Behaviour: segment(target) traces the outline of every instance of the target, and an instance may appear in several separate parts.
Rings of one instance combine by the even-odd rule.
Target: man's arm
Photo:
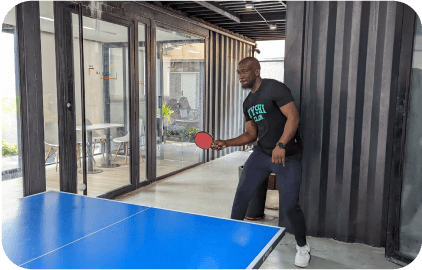
[[[280,142],[281,142],[285,145],[293,138],[296,132],[300,122],[298,110],[297,110],[294,102],[291,102],[281,107],[280,108],[281,112],[286,116],[287,120],[285,126],[284,131],[279,141]]]
[[[253,142],[256,141],[257,137],[257,127],[256,123],[252,120],[246,122],[246,132],[235,138],[227,140],[226,141],[227,146],[242,146]]]

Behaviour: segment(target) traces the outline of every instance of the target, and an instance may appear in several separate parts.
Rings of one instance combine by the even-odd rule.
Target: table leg
[[[110,138],[111,140],[110,133],[110,129],[107,129],[106,132],[106,138],[105,155],[105,159],[103,164],[97,165],[102,168],[110,168],[119,167],[120,165],[111,162],[111,143]]]
[[[92,130],[88,130],[87,147],[87,154],[88,152],[87,159],[87,174],[94,174],[102,172],[102,170],[93,168],[93,163],[92,144]],[[83,170],[80,170],[79,173],[83,173]]]

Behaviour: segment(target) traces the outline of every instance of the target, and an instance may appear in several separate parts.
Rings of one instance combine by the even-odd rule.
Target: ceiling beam
[[[287,8],[286,5],[285,1],[278,1],[286,8]]]
[[[267,21],[285,21],[286,19],[286,14],[284,11],[283,13],[279,12],[268,12],[264,13],[260,13],[265,19]],[[250,23],[251,22],[262,22],[264,21],[260,15],[258,14],[246,14],[240,16],[241,20],[242,23],[246,22]]]
[[[192,1],[194,2],[209,9],[226,17],[229,18],[234,21],[240,23],[241,21],[239,15],[232,11],[226,8],[215,2],[211,1]]]

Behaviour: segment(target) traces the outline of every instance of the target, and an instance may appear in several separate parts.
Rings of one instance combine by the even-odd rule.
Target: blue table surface
[[[247,268],[258,255],[276,236],[280,237],[280,233],[284,228],[266,226],[169,210],[136,205],[66,193],[49,191],[18,200],[15,206],[16,210],[3,221],[3,249],[12,262],[22,267],[31,269],[48,268],[71,268],[75,269],[110,268],[186,269],[203,268]]]

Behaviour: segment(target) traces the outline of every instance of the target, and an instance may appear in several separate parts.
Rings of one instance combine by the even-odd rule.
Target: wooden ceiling
[[[212,24],[258,41],[263,40],[285,40],[286,10],[286,1],[161,1],[160,4],[182,12],[188,16],[198,18]],[[245,4],[253,4],[253,9],[247,9]],[[276,25],[276,29],[270,29],[270,25]]]

